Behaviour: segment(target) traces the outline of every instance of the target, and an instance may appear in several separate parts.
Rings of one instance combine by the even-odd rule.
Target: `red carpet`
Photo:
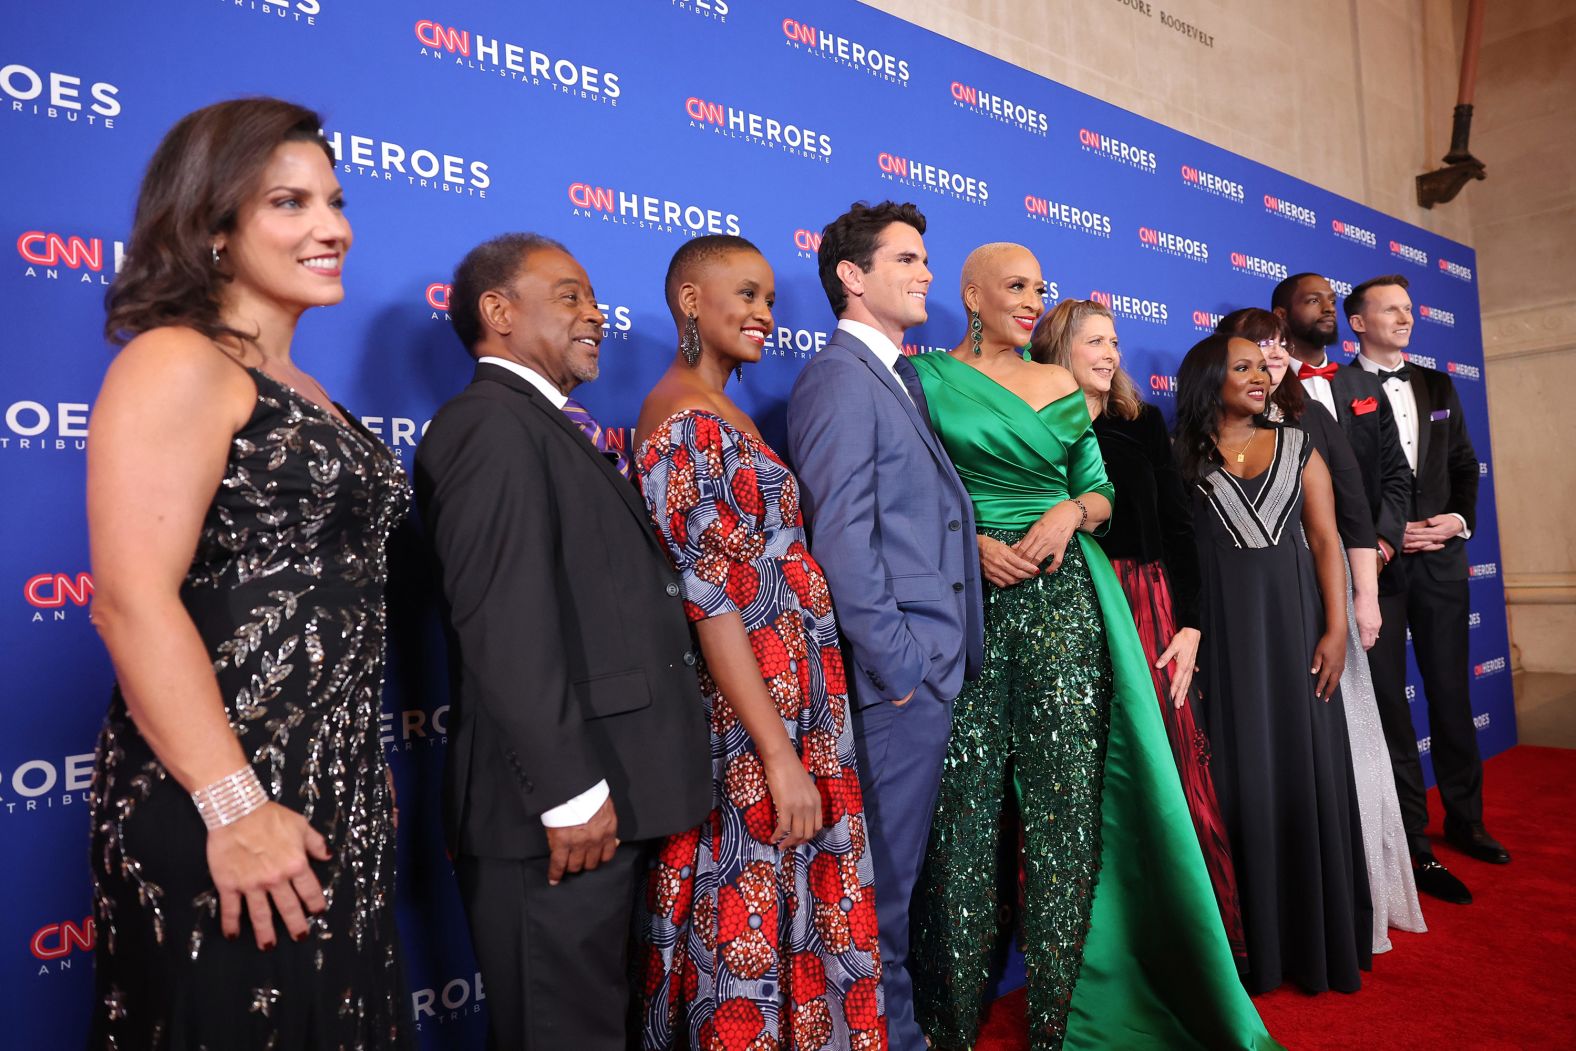
[[[1476,1051],[1576,1047],[1576,829],[1571,804],[1576,795],[1576,750],[1518,746],[1486,762],[1486,824],[1514,856],[1509,866],[1491,866],[1468,859],[1438,839],[1435,854],[1474,891],[1470,906],[1453,906],[1424,896],[1425,935],[1391,931],[1393,950],[1377,957],[1360,993],[1307,996],[1287,986],[1255,1000],[1269,1031],[1289,1049],[1423,1049],[1467,1048]],[[995,1002],[976,1051],[1022,1051],[1027,1048],[1022,990]],[[1437,838],[1441,819],[1437,794],[1430,793]]]

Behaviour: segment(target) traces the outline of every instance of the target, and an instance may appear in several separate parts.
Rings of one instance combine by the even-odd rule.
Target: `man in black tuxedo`
[[[496,1049],[622,1049],[629,1002],[627,945],[638,874],[649,840],[697,825],[710,808],[709,746],[679,582],[659,546],[637,490],[595,441],[602,432],[568,393],[596,376],[604,321],[586,273],[561,245],[535,235],[510,234],[476,247],[460,264],[453,279],[450,313],[457,336],[478,361],[472,384],[439,410],[416,452],[416,497],[440,566],[448,617],[453,688],[444,801],[446,831],[490,1008],[489,1047]]]
[[[1322,275],[1300,272],[1280,282],[1272,294],[1272,310],[1286,321],[1290,338],[1289,349],[1305,394],[1323,405],[1337,419],[1349,441],[1359,465],[1378,543],[1382,592],[1383,570],[1402,546],[1412,487],[1411,473],[1398,439],[1390,405],[1375,379],[1359,370],[1341,368],[1329,359],[1326,349],[1337,341],[1336,297],[1330,282]]]
[[[1407,625],[1427,700],[1433,765],[1445,811],[1445,838],[1472,858],[1506,864],[1510,854],[1485,831],[1482,815],[1482,768],[1470,703],[1468,563],[1465,542],[1473,527],[1480,470],[1449,375],[1405,360],[1412,332],[1412,305],[1405,276],[1387,275],[1362,282],[1345,301],[1348,321],[1361,343],[1360,356],[1343,371],[1377,380],[1392,412],[1413,481],[1400,554],[1380,580],[1381,638],[1368,654],[1381,718],[1391,756],[1402,815],[1421,890],[1460,904],[1471,902],[1470,891],[1435,859],[1425,833],[1428,815],[1415,733],[1405,689]]]

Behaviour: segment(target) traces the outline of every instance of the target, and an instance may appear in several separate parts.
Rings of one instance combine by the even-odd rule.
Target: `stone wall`
[[[1415,206],[1413,178],[1447,152],[1459,65],[1458,20],[1452,0],[1073,0],[865,0],[880,9],[1134,112],[1463,242],[1471,242],[1467,194],[1432,212]]]
[[[1576,7],[1567,0],[1521,0],[1514,4],[1489,4],[1476,102],[1473,150],[1488,166],[1489,180],[1470,188],[1473,243],[1478,252],[1494,462],[1512,640],[1520,665],[1530,671],[1576,672],[1576,416],[1566,390],[1576,385],[1576,178]]]

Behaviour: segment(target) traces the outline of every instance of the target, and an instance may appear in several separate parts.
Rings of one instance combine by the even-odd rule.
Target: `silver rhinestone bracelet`
[[[232,824],[266,804],[270,800],[254,769],[249,764],[227,776],[191,793],[192,799],[209,831]]]

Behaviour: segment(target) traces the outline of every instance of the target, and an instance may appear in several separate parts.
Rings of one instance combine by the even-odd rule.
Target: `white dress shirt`
[[[1415,476],[1418,469],[1418,453],[1421,423],[1415,394],[1410,383],[1398,377],[1390,377],[1382,382],[1382,386],[1392,409],[1405,456]],[[1371,374],[1376,374],[1386,367],[1359,353],[1356,360],[1360,368]],[[1464,539],[1470,537],[1471,533],[1463,516],[1453,513],[1460,523],[1460,534]]]
[[[609,787],[604,779],[595,785],[564,803],[544,811],[540,816],[541,823],[548,828],[568,827],[584,824],[597,812],[610,795]],[[567,396],[537,372],[514,361],[492,356],[481,356],[477,362],[499,366],[518,375],[532,384],[540,393],[562,411],[567,401]]]
[[[854,336],[866,344],[897,381],[899,388],[912,402],[912,396],[902,378],[896,371],[895,363],[904,353],[881,331],[862,322],[845,318],[838,321],[837,328]]]
[[[478,364],[492,364],[506,369],[525,379],[562,411],[569,398],[553,384],[534,370],[515,361],[494,356],[483,356],[477,359]]]
[[[1326,408],[1335,419],[1339,420],[1340,416],[1336,406],[1331,383],[1328,379],[1321,377],[1311,377],[1299,381],[1307,394]],[[1312,367],[1321,368],[1330,364],[1327,353],[1321,362],[1309,363]],[[1293,357],[1292,364],[1300,370],[1302,363]]]

